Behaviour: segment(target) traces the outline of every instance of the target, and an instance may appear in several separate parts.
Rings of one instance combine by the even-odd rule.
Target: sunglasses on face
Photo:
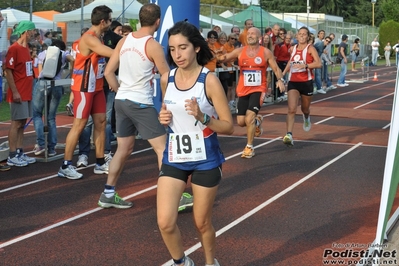
[[[212,36],[208,38],[212,39],[216,39],[218,38],[214,36]]]
[[[279,33],[279,35],[285,35],[285,33]]]
[[[331,43],[331,40],[326,39],[325,41],[328,43]]]
[[[237,40],[237,38],[234,38],[230,37],[230,40]]]

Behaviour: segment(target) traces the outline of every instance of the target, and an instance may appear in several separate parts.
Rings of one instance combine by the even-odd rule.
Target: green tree
[[[398,0],[383,0],[381,4],[381,9],[383,13],[384,17],[385,21],[392,20],[399,22],[399,4]]]

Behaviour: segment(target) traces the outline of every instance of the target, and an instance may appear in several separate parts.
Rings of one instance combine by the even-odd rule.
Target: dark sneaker
[[[185,191],[182,195],[179,203],[178,212],[181,212],[192,208],[193,204],[193,196],[190,194],[186,192]]]
[[[113,197],[109,198],[106,197],[104,192],[103,192],[100,197],[99,202],[98,200],[98,205],[103,208],[109,208],[111,207],[123,209],[129,208],[133,206],[133,204],[134,203],[125,201],[116,193],[115,194]]]
[[[11,167],[9,165],[5,164],[0,164],[0,171],[7,171],[11,169]]]

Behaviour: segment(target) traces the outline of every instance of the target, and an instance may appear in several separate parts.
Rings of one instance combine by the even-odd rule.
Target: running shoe
[[[68,165],[68,167],[64,169],[61,166],[58,172],[58,176],[60,177],[64,177],[72,180],[79,179],[83,177],[83,174],[77,172],[75,167],[71,165]]]
[[[98,200],[98,205],[103,208],[108,208],[112,207],[116,208],[123,209],[129,208],[133,206],[133,204],[134,203],[125,201],[116,193],[110,198],[108,198],[106,197],[104,192],[103,192],[100,197],[99,202]]]
[[[311,129],[310,115],[309,114],[307,119],[306,120],[305,115],[303,115],[303,130],[307,132]]]
[[[195,264],[192,259],[191,259],[187,256],[185,256],[184,261],[184,266],[195,266]],[[177,266],[177,264],[173,263],[172,266]],[[220,266],[219,264],[215,264],[216,266]]]
[[[105,163],[106,162],[111,161],[113,157],[111,152],[104,154]]]
[[[11,169],[11,167],[9,165],[5,164],[0,164],[0,171],[7,171]]]
[[[80,154],[82,155],[79,155],[77,163],[77,167],[79,168],[80,167],[87,167],[88,165],[88,156],[84,154]]]
[[[39,155],[45,152],[45,148],[40,146],[37,144],[35,144],[33,151],[35,155]]]
[[[214,266],[220,266],[220,265],[217,260],[218,259],[214,259]]]
[[[263,120],[263,116],[259,114],[254,118],[258,121],[258,125],[256,125],[255,130],[255,137],[259,137],[263,132],[263,129],[261,125],[262,125]]]
[[[289,147],[292,147],[294,144],[293,138],[291,134],[286,134],[283,139],[283,143]]]
[[[74,116],[73,109],[73,105],[72,103],[68,103],[66,106],[66,109],[68,116]]]
[[[19,157],[23,160],[27,162],[28,164],[32,164],[36,162],[36,159],[32,157],[27,156],[25,153],[21,153],[23,154],[19,154]]]
[[[254,149],[247,146],[246,146],[243,151],[241,157],[244,158],[253,158],[251,157],[255,156],[255,152]]]
[[[181,197],[180,200],[178,210],[178,212],[181,212],[192,208],[193,204],[193,196],[190,194],[186,192],[184,192]]]
[[[23,167],[28,165],[28,162],[27,162],[17,155],[11,158],[9,156],[7,160],[7,165],[12,166]]]
[[[97,174],[108,174],[109,166],[109,162],[111,161],[108,161],[106,162],[102,165],[100,165],[96,164],[94,168],[94,173]]]
[[[322,88],[318,90],[317,89],[317,93],[324,94],[326,94],[326,91]]]
[[[55,150],[49,150],[48,152],[48,156],[51,157],[55,156],[57,154]]]

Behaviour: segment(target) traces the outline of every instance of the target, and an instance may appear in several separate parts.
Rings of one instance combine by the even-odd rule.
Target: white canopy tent
[[[116,18],[122,15],[123,9],[123,0],[95,0],[95,1],[83,7],[83,20],[89,20],[90,22],[92,10],[96,7],[101,5],[105,5],[112,9],[113,13],[112,14],[113,18]],[[143,6],[136,0],[124,0],[125,4],[124,8],[126,9],[124,13],[124,17],[128,19],[138,19],[139,10]],[[81,8],[68,12],[54,15],[53,17],[55,22],[80,22],[82,13]]]
[[[302,27],[307,27],[311,33],[316,34],[317,30],[311,27],[306,25],[306,24],[289,17],[284,17],[284,19],[283,20],[289,23],[291,23],[292,27],[298,30]]]
[[[20,21],[23,20],[30,20],[30,14],[16,9],[10,8],[6,8],[8,9],[2,9],[1,12],[3,16],[7,18],[7,28],[11,28]],[[51,21],[37,16],[32,14],[32,21],[35,25],[37,29],[41,29],[46,30],[50,29],[52,30],[56,29],[56,25],[55,23]]]

